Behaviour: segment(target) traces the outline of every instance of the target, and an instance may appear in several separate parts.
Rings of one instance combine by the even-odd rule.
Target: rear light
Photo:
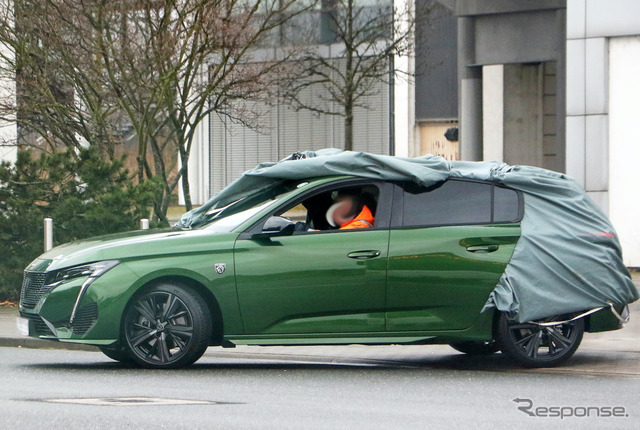
[[[601,232],[594,234],[597,236],[602,236],[606,237],[615,238],[615,235],[613,233],[605,232]]]

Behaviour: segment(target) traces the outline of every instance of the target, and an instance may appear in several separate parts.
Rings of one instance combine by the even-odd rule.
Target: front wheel
[[[509,321],[505,314],[502,314],[498,322],[498,340],[501,351],[526,367],[551,367],[559,365],[571,357],[580,345],[584,331],[584,322],[583,318],[571,321],[574,315],[562,315],[531,322],[520,323]],[[545,325],[544,323],[556,321],[560,323],[552,325]]]
[[[200,358],[206,350],[211,336],[212,324],[210,312],[200,296],[187,287],[179,284],[159,284],[134,297],[125,310],[123,331],[124,345],[132,359],[139,365],[149,368],[177,368],[191,364]]]

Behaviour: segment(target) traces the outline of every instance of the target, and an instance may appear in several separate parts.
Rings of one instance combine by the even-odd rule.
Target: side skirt
[[[387,332],[328,333],[286,334],[252,335],[225,335],[225,341],[234,345],[261,345],[265,346],[284,345],[340,345],[357,344],[372,345],[395,344],[415,345],[428,344],[446,344],[457,341],[466,340],[488,341],[493,339],[493,326],[494,312],[488,311],[481,314],[471,327],[460,330],[437,331]]]

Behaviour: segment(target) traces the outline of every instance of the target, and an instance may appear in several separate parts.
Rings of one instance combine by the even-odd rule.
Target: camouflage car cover
[[[565,175],[540,168],[525,166],[510,166],[504,163],[451,161],[432,155],[415,158],[406,158],[330,149],[314,152],[310,151],[297,153],[277,163],[264,163],[248,171],[201,207],[183,215],[175,227],[184,228],[196,227],[203,223],[207,212],[268,188],[285,180],[301,180],[318,177],[345,175],[391,181],[411,181],[424,186],[431,186],[451,178],[467,178],[493,182],[524,192],[524,217],[521,222],[521,235],[510,261],[500,280],[488,298],[485,309],[493,307],[510,315],[512,319],[521,322],[611,305],[622,306],[637,300],[639,296],[628,271],[623,264],[621,248],[614,229],[607,217],[576,182]]]

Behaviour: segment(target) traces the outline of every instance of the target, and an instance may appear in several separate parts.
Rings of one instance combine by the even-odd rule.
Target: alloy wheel
[[[581,342],[584,330],[584,319],[570,320],[575,315],[564,315],[562,316],[555,316],[541,320],[522,323],[508,322],[504,316],[500,323],[501,341],[501,349],[508,354],[523,364],[534,367],[547,367],[557,365],[569,358],[575,351]],[[549,325],[545,323],[559,321],[558,324]]]
[[[174,293],[162,291],[154,291],[141,296],[130,306],[125,323],[125,333],[128,346],[134,355],[146,363],[164,365],[170,364],[179,360],[189,348],[194,335],[194,319],[191,311],[184,301]]]

